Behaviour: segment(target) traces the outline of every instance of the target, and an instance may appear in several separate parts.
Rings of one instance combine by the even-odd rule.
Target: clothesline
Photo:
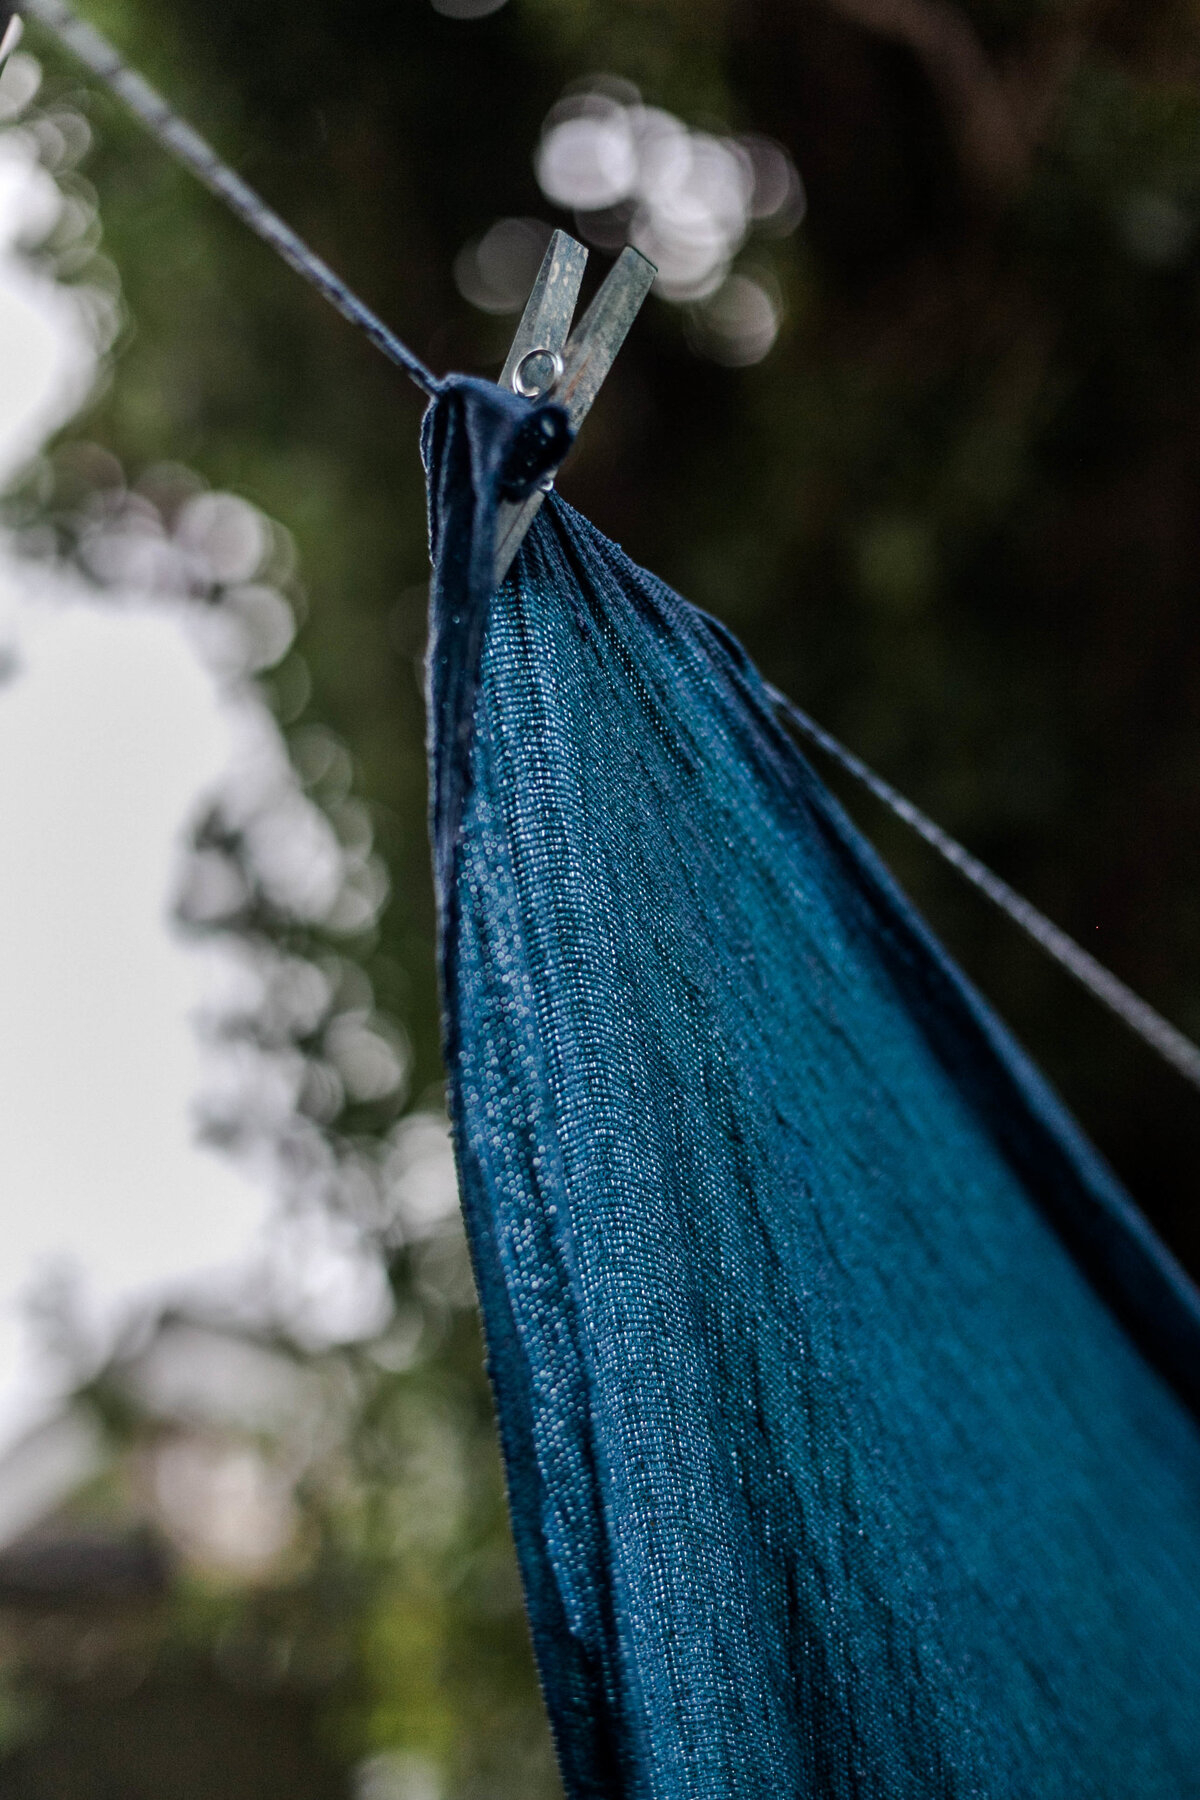
[[[128,65],[109,42],[57,0],[20,0],[20,12],[42,24],[121,99],[162,146],[188,167],[242,221],[367,337],[387,358],[404,370],[422,391],[431,396],[440,391],[440,383],[417,356],[262,199],[163,98],[139,73]]]
[[[897,816],[1034,941],[1047,954],[1185,1078],[1200,1089],[1200,1049],[1108,969],[861,760],[785,697],[776,693],[777,703],[798,734],[823,752]]]
[[[62,0],[21,0],[20,11],[43,26],[133,112],[150,134],[165,149],[183,163],[260,238],[430,397],[441,391],[443,384],[363,300],[309,247],[118,52],[101,34],[75,16]],[[780,695],[777,702],[798,732],[832,759],[915,832],[1046,953],[1178,1073],[1200,1091],[1200,1048],[846,747]]]

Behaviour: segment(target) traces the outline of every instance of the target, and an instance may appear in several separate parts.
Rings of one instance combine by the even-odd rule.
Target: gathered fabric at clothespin
[[[501,374],[499,385],[531,401],[556,400],[567,412],[573,435],[578,432],[656,277],[656,266],[630,246],[623,249],[573,335],[570,330],[588,255],[586,248],[561,230],[554,231]],[[495,573],[497,586],[504,578],[555,476],[553,470],[539,490],[519,502],[502,502],[497,518]]]

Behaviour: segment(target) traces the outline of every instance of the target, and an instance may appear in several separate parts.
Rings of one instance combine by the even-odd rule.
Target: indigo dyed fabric
[[[1012,1800],[1177,1800],[1200,1794],[1200,1330],[1196,1296],[997,1021],[952,966],[781,729],[768,689],[735,644],[556,499],[544,507],[512,574],[492,598],[487,576],[497,489],[512,478],[530,415],[480,384],[461,384],[434,406],[426,438],[433,500],[432,751],[447,1056],[458,1153],[532,1628],[569,1796],[644,1800],[902,1800],[946,1796]]]

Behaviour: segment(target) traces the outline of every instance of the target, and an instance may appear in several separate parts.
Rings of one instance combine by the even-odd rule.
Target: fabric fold
[[[1178,1797],[1195,1791],[1200,1761],[1200,1306],[1195,1292],[993,1013],[963,979],[781,726],[770,692],[734,641],[551,496],[499,592],[490,592],[495,510],[528,409],[464,381],[434,402],[425,436],[431,500],[430,734],[446,1054],[457,1154],[535,1646],[569,1795],[701,1800],[790,1796]]]

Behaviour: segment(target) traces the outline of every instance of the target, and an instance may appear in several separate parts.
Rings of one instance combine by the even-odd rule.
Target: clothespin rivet
[[[525,353],[518,363],[512,377],[513,389],[517,394],[530,399],[545,399],[551,394],[564,372],[564,359],[558,352],[538,345]],[[548,376],[539,369],[535,375],[532,367],[537,364],[549,365]]]

